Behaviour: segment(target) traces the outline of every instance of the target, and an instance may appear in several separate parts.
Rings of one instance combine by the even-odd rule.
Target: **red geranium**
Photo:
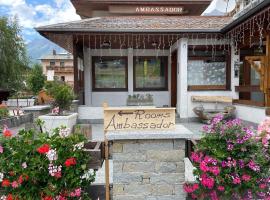
[[[70,167],[71,166],[76,165],[76,159],[72,157],[72,158],[67,159],[65,162],[66,167]]]
[[[11,137],[12,136],[12,132],[8,129],[5,129],[3,132],[3,136],[6,137]]]
[[[9,187],[10,185],[10,181],[7,179],[3,179],[2,183],[2,187]]]
[[[13,200],[13,198],[12,194],[8,194],[7,199],[8,200]]]
[[[41,199],[45,200],[52,200],[54,199],[50,196],[46,196]]]
[[[37,148],[37,151],[41,154],[45,154],[50,150],[50,146],[47,144],[42,145],[41,147]]]

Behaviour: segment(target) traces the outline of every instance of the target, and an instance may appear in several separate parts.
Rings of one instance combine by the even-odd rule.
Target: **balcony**
[[[68,66],[62,67],[56,66],[52,67],[54,66],[46,66],[46,69],[49,70],[54,70],[56,74],[57,73],[73,73],[74,71],[74,70],[73,66]]]

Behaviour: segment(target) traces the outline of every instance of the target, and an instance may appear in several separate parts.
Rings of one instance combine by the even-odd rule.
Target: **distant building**
[[[53,50],[52,54],[44,56],[40,58],[43,70],[43,74],[46,76],[48,81],[59,80],[61,80],[69,84],[69,85],[74,86],[74,74],[73,59],[73,55],[69,53],[58,53],[57,54],[55,50]]]

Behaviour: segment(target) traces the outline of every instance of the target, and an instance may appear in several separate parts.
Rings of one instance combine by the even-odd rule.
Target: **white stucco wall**
[[[244,120],[255,123],[260,123],[267,117],[265,113],[265,108],[263,107],[248,106],[244,105],[235,105],[236,107],[237,112],[236,113],[237,117]]]
[[[158,51],[149,49],[145,50],[144,49],[134,50],[130,48],[121,50],[117,49],[104,49],[102,50],[98,49],[94,49],[84,48],[85,62],[85,104],[89,106],[102,106],[103,102],[107,102],[111,106],[125,106],[127,101],[128,95],[139,94],[149,94],[153,95],[154,101],[155,106],[170,106],[170,81],[171,83],[170,74],[168,77],[168,91],[161,91],[133,92],[133,58],[137,56],[168,56],[168,73],[170,72],[171,64],[170,54],[169,50],[162,50]],[[92,56],[128,56],[128,92],[96,92],[92,91],[92,79],[91,81],[92,75]]]
[[[205,43],[205,40],[197,40],[190,41],[186,39],[182,38],[174,44],[170,50],[161,51],[151,50],[145,50],[141,49],[137,50],[129,49],[123,49],[99,50],[84,48],[85,64],[85,91],[86,105],[94,107],[102,107],[103,102],[107,102],[111,106],[125,106],[128,95],[139,94],[152,94],[154,98],[154,104],[159,107],[166,106],[170,106],[171,100],[171,58],[170,53],[178,49],[178,55],[177,74],[178,72],[177,110],[181,118],[185,118],[196,117],[193,111],[194,107],[203,105],[206,109],[222,108],[227,104],[203,103],[191,102],[191,96],[228,96],[234,99],[238,99],[239,96],[234,87],[239,85],[239,77],[235,77],[234,70],[235,62],[239,61],[239,55],[235,55],[234,48],[231,48],[231,88],[227,91],[187,91],[187,49],[188,45],[200,45],[213,44],[211,43]],[[92,92],[92,62],[91,60],[92,56],[128,56],[128,91],[124,92]],[[161,91],[137,92],[133,91],[133,58],[137,56],[168,56],[168,91]],[[265,110],[262,108],[248,106],[236,105],[237,109],[237,117],[247,121],[258,123],[265,118]],[[220,45],[227,44],[227,41],[215,41],[215,43]],[[86,107],[81,109],[82,113],[87,113],[88,111]]]

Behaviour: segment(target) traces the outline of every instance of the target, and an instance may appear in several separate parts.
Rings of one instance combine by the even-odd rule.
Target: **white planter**
[[[54,129],[58,127],[64,126],[70,129],[71,132],[73,128],[75,124],[76,126],[78,115],[78,113],[71,113],[70,115],[62,116],[47,115],[43,115],[39,116],[39,119],[43,121],[44,121],[44,125],[45,131],[51,132]]]
[[[18,99],[18,106],[21,107],[25,107],[34,106],[35,99]],[[8,107],[17,107],[17,99],[8,99],[8,101],[6,103]]]

